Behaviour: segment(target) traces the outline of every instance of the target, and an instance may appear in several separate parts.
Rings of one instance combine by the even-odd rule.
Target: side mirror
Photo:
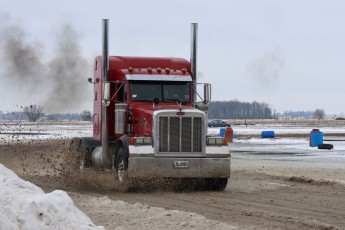
[[[211,100],[211,84],[206,83],[205,85],[204,83],[204,101],[202,101],[206,104],[208,104]]]

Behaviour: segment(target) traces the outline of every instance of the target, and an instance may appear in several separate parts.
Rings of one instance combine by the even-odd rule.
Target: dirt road
[[[219,192],[185,191],[176,192],[158,187],[141,191],[127,193],[119,192],[111,174],[95,173],[74,177],[63,175],[61,166],[66,154],[66,140],[58,141],[39,141],[22,143],[0,144],[0,162],[14,171],[20,176],[33,182],[47,191],[62,189],[68,192],[78,207],[88,215],[96,224],[104,226],[108,229],[115,229],[121,225],[120,229],[159,228],[172,229],[176,228],[195,229],[295,229],[345,229],[345,187],[338,178],[343,179],[344,171],[325,168],[321,170],[311,167],[291,167],[291,162],[277,164],[270,160],[243,157],[243,153],[232,154],[232,177],[225,191]],[[177,210],[199,214],[207,218],[201,221],[199,216],[192,224],[187,222],[178,223],[182,220],[187,221],[195,218],[194,214],[174,219],[175,215],[172,210]],[[150,210],[157,210],[154,219]],[[335,174],[335,180],[328,179]],[[161,217],[157,213],[164,213]],[[313,177],[317,171],[317,176]]]

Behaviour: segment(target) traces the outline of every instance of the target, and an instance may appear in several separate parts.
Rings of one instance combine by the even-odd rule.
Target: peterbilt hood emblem
[[[185,112],[182,112],[182,111],[181,107],[177,113],[176,111],[176,115],[181,116],[185,115]]]

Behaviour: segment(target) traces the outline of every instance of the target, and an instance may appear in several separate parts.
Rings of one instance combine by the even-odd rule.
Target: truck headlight
[[[152,143],[152,138],[150,137],[132,137],[131,144],[138,145],[151,145]]]
[[[223,137],[208,137],[207,140],[207,145],[217,145],[222,146],[224,143]]]

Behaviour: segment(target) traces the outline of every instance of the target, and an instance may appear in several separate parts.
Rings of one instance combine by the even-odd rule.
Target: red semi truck
[[[131,178],[193,178],[202,181],[208,189],[222,190],[226,187],[230,173],[230,153],[225,139],[220,136],[207,136],[207,112],[211,89],[210,84],[204,84],[204,93],[201,101],[197,103],[197,98],[201,98],[197,92],[196,65],[196,48],[197,24],[192,24],[192,53],[190,62],[181,58],[108,56],[108,19],[103,19],[103,55],[95,58],[94,67],[94,78],[89,80],[94,86],[93,138],[74,138],[71,144],[79,148],[80,167],[94,167],[114,170],[119,181],[124,184]]]

